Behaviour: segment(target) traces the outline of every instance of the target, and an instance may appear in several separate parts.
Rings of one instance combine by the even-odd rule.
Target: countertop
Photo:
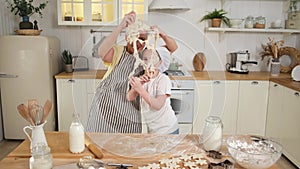
[[[133,164],[133,169],[135,169],[139,166],[144,166],[151,163],[158,163],[160,159],[174,157],[186,154],[203,154],[206,160],[213,160],[206,156],[201,147],[199,141],[200,135],[193,134],[185,135],[184,134],[178,135],[166,135],[144,134],[129,134],[97,133],[87,133],[91,140],[96,143],[101,150],[104,156],[101,160],[105,162],[122,163]],[[68,166],[73,165],[73,169],[76,162],[78,162],[79,158],[85,155],[93,155],[86,149],[84,153],[75,155],[70,153],[68,150],[68,139],[68,132],[46,132],[46,138],[54,159],[53,160],[54,168],[59,169],[66,164]],[[18,147],[0,162],[0,169],[29,169],[29,159],[30,155],[29,150],[30,145],[28,139],[24,140]],[[222,161],[226,159],[232,160],[227,151],[227,149],[224,145],[220,151],[223,155]],[[280,169],[276,164],[268,169]],[[235,169],[242,169],[239,165],[235,164]],[[114,166],[109,168],[115,168]],[[62,168],[66,169],[67,167]]]
[[[292,89],[300,92],[300,82],[293,81],[290,74],[288,73],[282,73],[281,72],[279,76],[272,76],[271,77],[270,72],[249,72],[249,74],[240,74],[230,73],[226,71],[204,71],[202,72],[190,71],[188,72],[192,75],[190,76],[169,76],[171,80],[262,80],[271,81]],[[88,71],[78,71],[71,73],[67,73],[63,72],[56,75],[55,76],[56,79],[102,79],[106,71],[107,70],[90,70]]]

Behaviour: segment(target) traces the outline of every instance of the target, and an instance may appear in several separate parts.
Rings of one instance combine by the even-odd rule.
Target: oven
[[[185,133],[188,134],[192,133],[193,114],[194,108],[194,81],[192,80],[171,80],[172,85],[171,92],[171,98],[170,96],[171,101],[171,105],[176,115],[179,125],[180,129],[180,133],[183,134]]]

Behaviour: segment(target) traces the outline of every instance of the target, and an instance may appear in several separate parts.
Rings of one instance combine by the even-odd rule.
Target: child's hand
[[[139,77],[141,84],[142,84],[146,83],[150,81],[150,77],[146,74],[143,74],[143,75]]]
[[[140,79],[141,78],[136,77],[132,77],[129,82],[130,86],[131,84],[132,90],[133,88],[136,92],[140,93],[143,89],[142,83]]]

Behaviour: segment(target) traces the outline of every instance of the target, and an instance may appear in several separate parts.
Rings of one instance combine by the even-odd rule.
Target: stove
[[[181,70],[166,70],[164,73],[169,76],[185,76],[185,73]]]

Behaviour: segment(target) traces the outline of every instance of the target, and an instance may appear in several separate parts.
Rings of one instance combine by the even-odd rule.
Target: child
[[[178,134],[179,132],[178,123],[176,118],[175,113],[172,109],[170,102],[171,82],[168,76],[158,71],[165,68],[160,67],[167,64],[162,64],[163,60],[161,58],[166,59],[170,58],[170,53],[165,47],[161,47],[156,49],[158,50],[146,49],[141,54],[142,59],[147,65],[147,69],[144,76],[148,76],[151,80],[143,85],[139,77],[131,77],[130,82],[131,88],[127,94],[127,99],[130,101],[135,99],[139,95],[142,99],[141,104],[141,108],[149,133],[170,134]]]

